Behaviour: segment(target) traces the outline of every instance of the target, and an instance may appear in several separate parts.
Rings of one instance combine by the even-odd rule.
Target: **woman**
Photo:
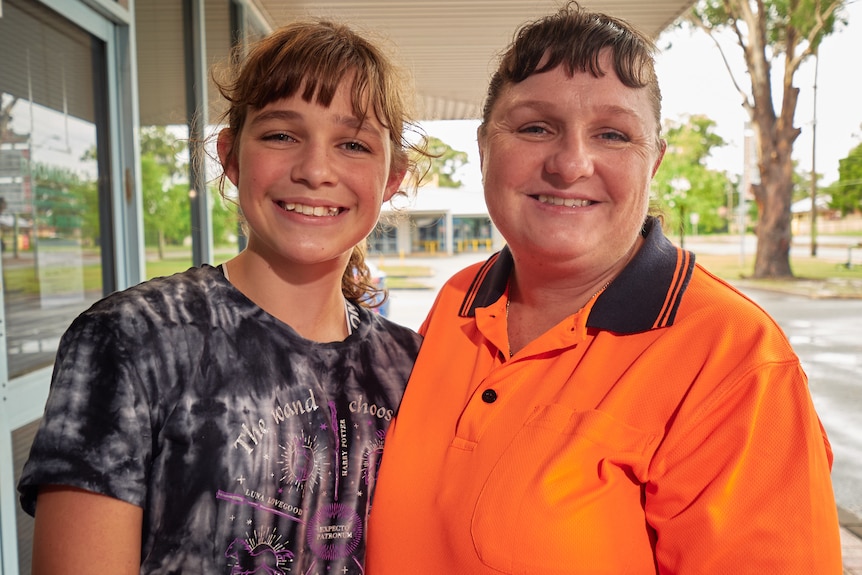
[[[390,429],[370,523],[369,574],[522,574],[841,573],[838,525],[830,478],[831,451],[809,396],[805,374],[779,327],[753,303],[694,263],[694,255],[675,247],[662,235],[660,221],[648,215],[650,184],[666,148],[660,137],[660,94],[653,66],[653,43],[622,21],[569,5],[558,13],[521,28],[491,81],[478,137],[486,199],[490,214],[508,244],[500,253],[455,275],[443,288],[421,331],[426,336],[398,414]]]
[[[248,234],[247,248],[220,267],[205,266],[148,282],[108,297],[78,317],[62,339],[45,414],[19,485],[23,509],[36,515],[32,574],[305,573],[362,574],[364,564],[366,523],[385,431],[398,404],[419,346],[420,336],[362,307],[370,292],[361,244],[376,224],[383,202],[394,196],[411,164],[407,140],[409,95],[399,84],[400,73],[381,49],[341,24],[312,21],[291,23],[258,42],[218,86],[229,105],[217,147],[225,178],[235,185]]]

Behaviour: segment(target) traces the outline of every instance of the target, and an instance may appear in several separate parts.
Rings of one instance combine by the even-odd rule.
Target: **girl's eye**
[[[295,141],[295,138],[286,133],[280,132],[279,133],[266,134],[263,138],[265,141],[282,142],[288,142]]]
[[[368,152],[370,151],[366,146],[359,142],[355,141],[351,141],[343,144],[344,148],[349,151],[360,152]]]

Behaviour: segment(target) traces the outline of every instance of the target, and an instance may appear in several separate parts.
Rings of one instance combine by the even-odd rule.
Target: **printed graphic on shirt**
[[[317,444],[316,437],[307,437],[303,435],[288,440],[287,445],[281,446],[282,452],[280,461],[282,474],[280,481],[301,490],[307,488],[312,492],[315,485],[319,484],[325,467],[328,463],[327,454],[323,448]]]
[[[325,406],[319,405],[313,389],[299,389],[295,400],[277,405],[268,418],[260,417],[256,425],[242,424],[240,434],[231,446],[244,457],[238,467],[241,471],[235,479],[235,491],[219,490],[215,497],[224,504],[254,511],[239,528],[253,535],[233,537],[225,551],[232,573],[254,573],[257,568],[268,573],[291,572],[297,559],[293,549],[307,547],[301,572],[330,571],[332,562],[339,562],[340,573],[361,573],[364,554],[365,514],[381,456],[385,429],[379,423],[391,420],[392,409],[368,403],[363,394],[356,396],[340,410],[336,401],[328,401]],[[310,510],[302,502],[315,496],[317,492],[332,493],[331,501]],[[264,474],[252,480],[253,471],[243,459],[262,457]],[[243,514],[237,510],[227,515],[235,533],[237,518]],[[283,521],[293,522],[293,527],[269,527]],[[272,458],[271,442],[277,442],[276,458]],[[298,541],[304,531],[306,541]]]
[[[271,537],[266,537],[261,541],[236,538],[228,547],[224,557],[234,560],[230,573],[235,574],[255,573],[260,572],[276,575],[283,575],[290,571],[289,565],[293,558],[293,552],[282,548],[282,545]]]

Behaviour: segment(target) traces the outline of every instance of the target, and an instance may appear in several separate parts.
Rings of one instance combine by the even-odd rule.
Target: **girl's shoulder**
[[[173,323],[185,323],[211,313],[213,309],[228,303],[239,306],[248,301],[236,291],[217,268],[205,265],[167,276],[149,279],[134,286],[110,294],[96,302],[79,316],[73,324],[112,324],[119,330],[124,326],[137,330],[143,324],[155,326]]]
[[[385,346],[386,342],[392,342],[402,346],[417,350],[422,341],[422,336],[412,329],[395,322],[366,308],[353,305],[360,315],[360,325],[366,326],[366,330],[362,330],[363,338]]]
[[[148,301],[156,299],[163,300],[167,303],[172,303],[206,296],[230,286],[219,269],[209,265],[191,268],[168,276],[155,277],[120,291],[109,294],[94,304],[93,309],[98,310]]]

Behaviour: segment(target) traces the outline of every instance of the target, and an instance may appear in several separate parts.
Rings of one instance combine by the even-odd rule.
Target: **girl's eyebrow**
[[[267,110],[254,116],[251,122],[253,124],[257,124],[272,120],[297,120],[302,118],[302,115],[296,112],[289,110]]]
[[[272,120],[299,120],[303,119],[303,115],[293,110],[274,109],[262,112],[254,117],[251,122],[252,126]],[[335,122],[346,127],[352,128],[357,131],[379,136],[381,135],[381,131],[374,128],[372,124],[368,121],[362,122],[356,116],[350,115],[334,115]]]

